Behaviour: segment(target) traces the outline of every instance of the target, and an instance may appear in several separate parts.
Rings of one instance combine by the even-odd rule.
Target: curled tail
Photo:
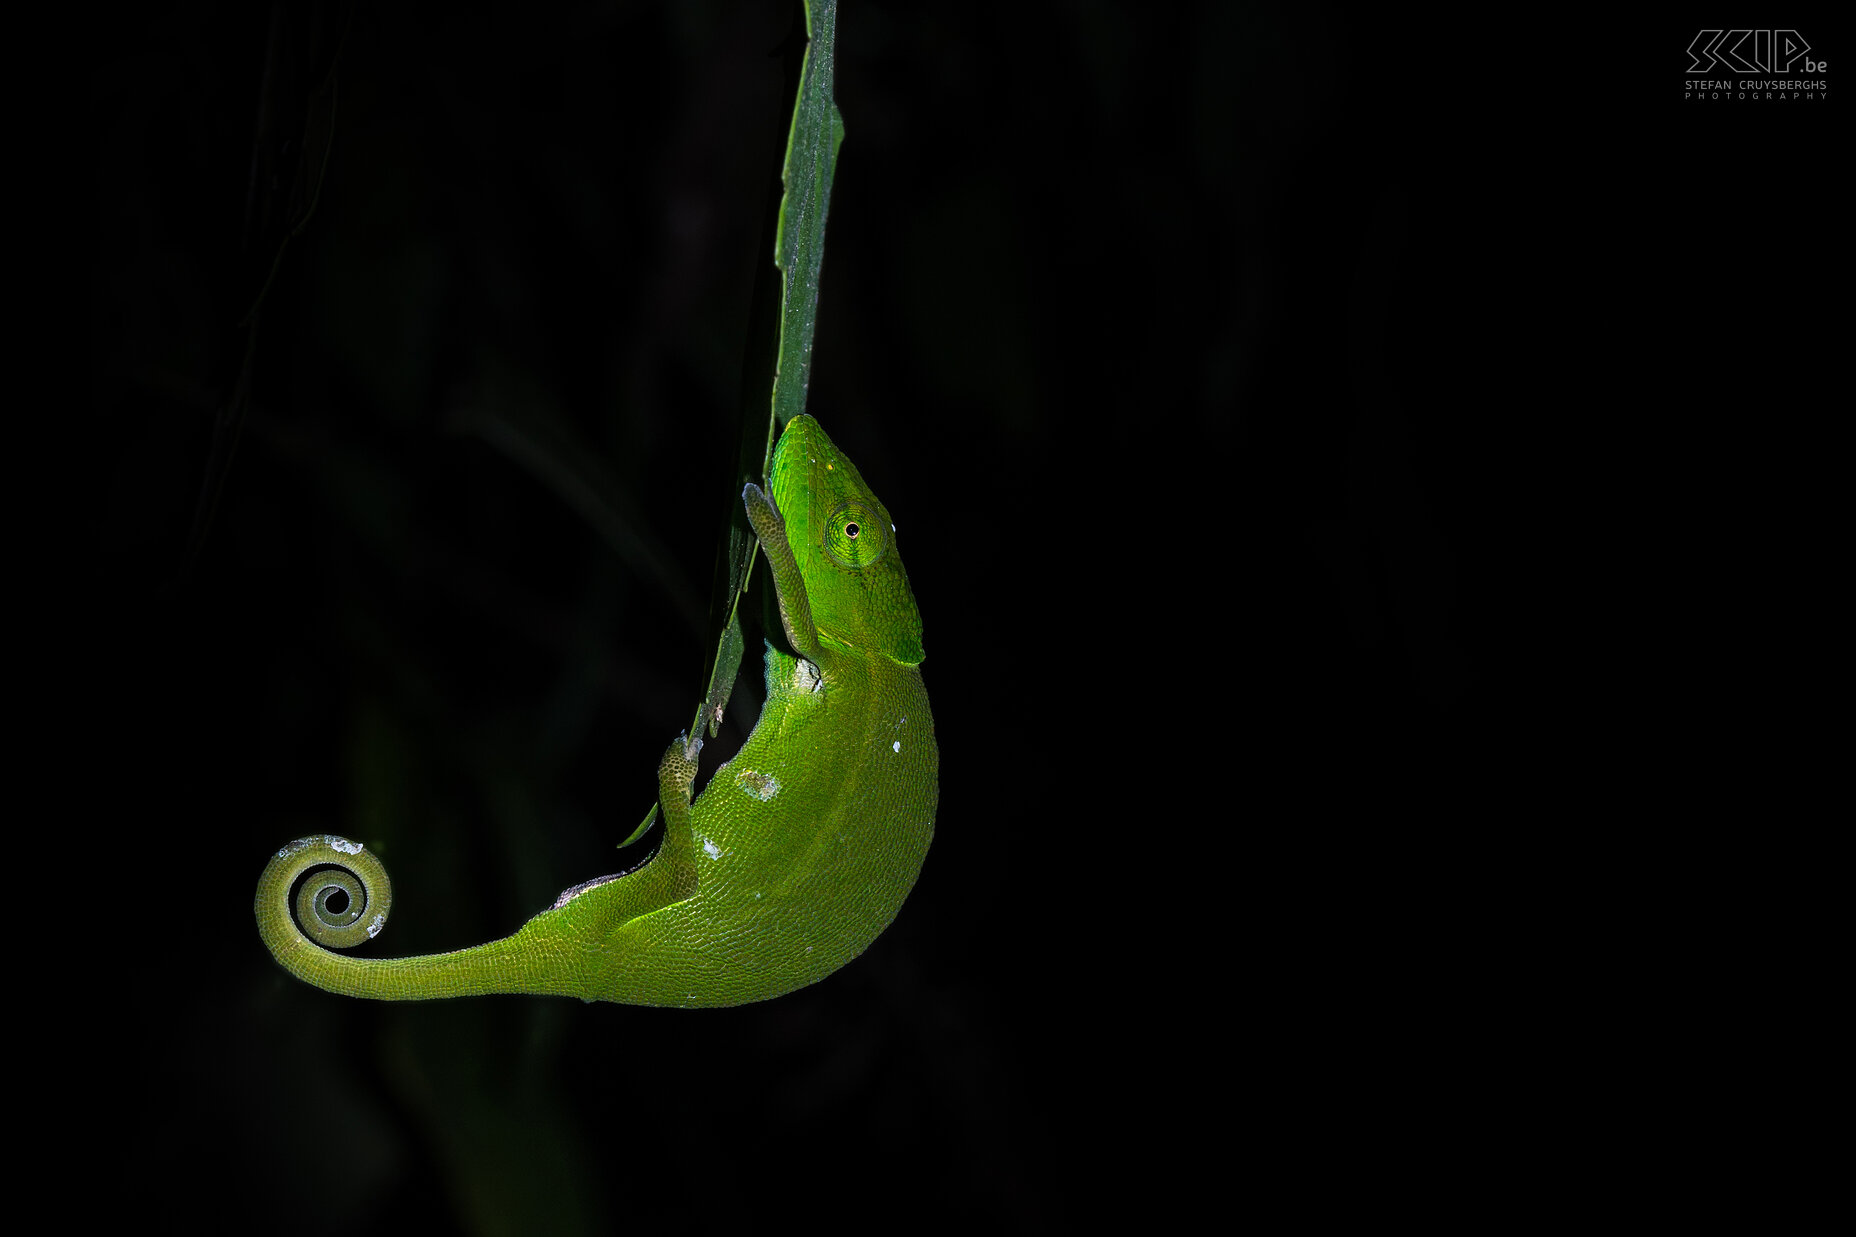
[[[590,986],[599,968],[594,964],[613,925],[630,917],[629,899],[576,897],[599,882],[572,890],[510,937],[454,952],[394,959],[358,958],[331,951],[350,948],[377,935],[385,927],[392,891],[384,866],[360,844],[331,834],[293,840],[270,860],[257,885],[255,912],[261,937],[279,963],[303,981],[339,994],[393,1000],[411,1000],[500,993],[556,994],[595,998]]]
[[[394,1001],[505,993],[568,995],[584,999],[637,1000],[628,990],[616,996],[608,974],[615,959],[614,937],[629,922],[691,898],[698,892],[688,801],[702,740],[679,736],[666,752],[659,770],[661,799],[669,827],[658,855],[634,870],[575,885],[510,937],[454,952],[394,959],[361,958],[334,953],[373,938],[386,926],[392,891],[384,866],[360,844],[334,835],[311,836],[288,843],[271,858],[257,884],[255,912],[261,937],[279,963],[303,981],[339,994]]]

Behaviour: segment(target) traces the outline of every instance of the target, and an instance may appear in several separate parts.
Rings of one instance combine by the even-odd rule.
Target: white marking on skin
[[[313,839],[307,838],[293,840],[277,852],[276,858],[283,859],[299,852],[313,844]]]
[[[815,693],[822,690],[822,676],[817,666],[808,660],[801,658],[795,665],[793,677],[794,690]]]
[[[377,935],[383,929],[385,918],[384,914],[377,914],[367,927],[367,932],[370,939]]]
[[[705,853],[709,855],[712,859],[719,859],[723,853],[722,849],[714,842],[707,838],[702,839],[702,847]]]
[[[736,782],[746,793],[762,802],[769,801],[779,793],[781,786],[776,777],[749,769],[737,775]]]
[[[557,910],[565,906],[574,899],[597,887],[618,879],[626,873],[619,873],[597,878],[566,889],[557,898],[550,909]]]
[[[901,745],[899,741],[892,743],[892,749],[895,753],[899,753],[901,749]]]
[[[360,853],[364,848],[360,843],[351,841],[332,835],[325,835],[325,840],[330,847],[341,853],[352,855]]]

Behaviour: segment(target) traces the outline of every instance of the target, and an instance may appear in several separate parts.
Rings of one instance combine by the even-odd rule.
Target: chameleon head
[[[865,483],[855,466],[839,451],[812,417],[802,414],[789,421],[776,447],[770,478],[774,501],[786,524],[788,540],[801,568],[813,618],[821,634],[857,647],[873,649],[904,665],[917,665],[924,659],[921,619],[897,548],[894,526],[886,509]]]

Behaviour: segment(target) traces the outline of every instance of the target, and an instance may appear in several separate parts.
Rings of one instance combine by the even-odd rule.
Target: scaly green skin
[[[647,1006],[726,1006],[768,999],[817,981],[856,957],[892,921],[916,879],[933,834],[939,761],[922,675],[921,625],[887,511],[811,417],[790,421],[777,446],[770,478],[773,502],[751,483],[743,491],[748,514],[771,565],[791,654],[767,645],[767,703],[748,741],[691,806],[689,795],[701,742],[674,741],[658,770],[666,834],[657,857],[634,872],[575,886],[510,937],[449,954],[372,960],[329,952],[300,927],[340,949],[378,933],[392,896],[383,867],[357,844],[333,837],[304,838],[283,848],[261,875],[255,906],[260,933],[277,960],[300,979],[338,993],[385,999],[419,999],[497,993],[558,994]],[[326,905],[338,888],[347,903],[338,914]]]

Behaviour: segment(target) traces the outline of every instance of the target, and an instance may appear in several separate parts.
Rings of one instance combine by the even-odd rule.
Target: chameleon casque
[[[750,483],[742,491],[748,517],[770,564],[789,652],[766,644],[766,703],[745,744],[690,803],[701,739],[678,736],[658,767],[665,835],[657,855],[641,868],[574,886],[508,938],[449,953],[386,960],[335,954],[379,933],[392,900],[385,870],[361,845],[332,835],[298,839],[275,854],[260,878],[254,903],[260,934],[279,963],[304,981],[343,995],[404,1000],[500,993],[557,994],[645,1006],[728,1006],[772,998],[818,981],[856,957],[891,923],[916,880],[933,835],[939,757],[921,672],[922,627],[887,510],[814,420],[802,414],[788,422],[772,458],[769,496]]]

